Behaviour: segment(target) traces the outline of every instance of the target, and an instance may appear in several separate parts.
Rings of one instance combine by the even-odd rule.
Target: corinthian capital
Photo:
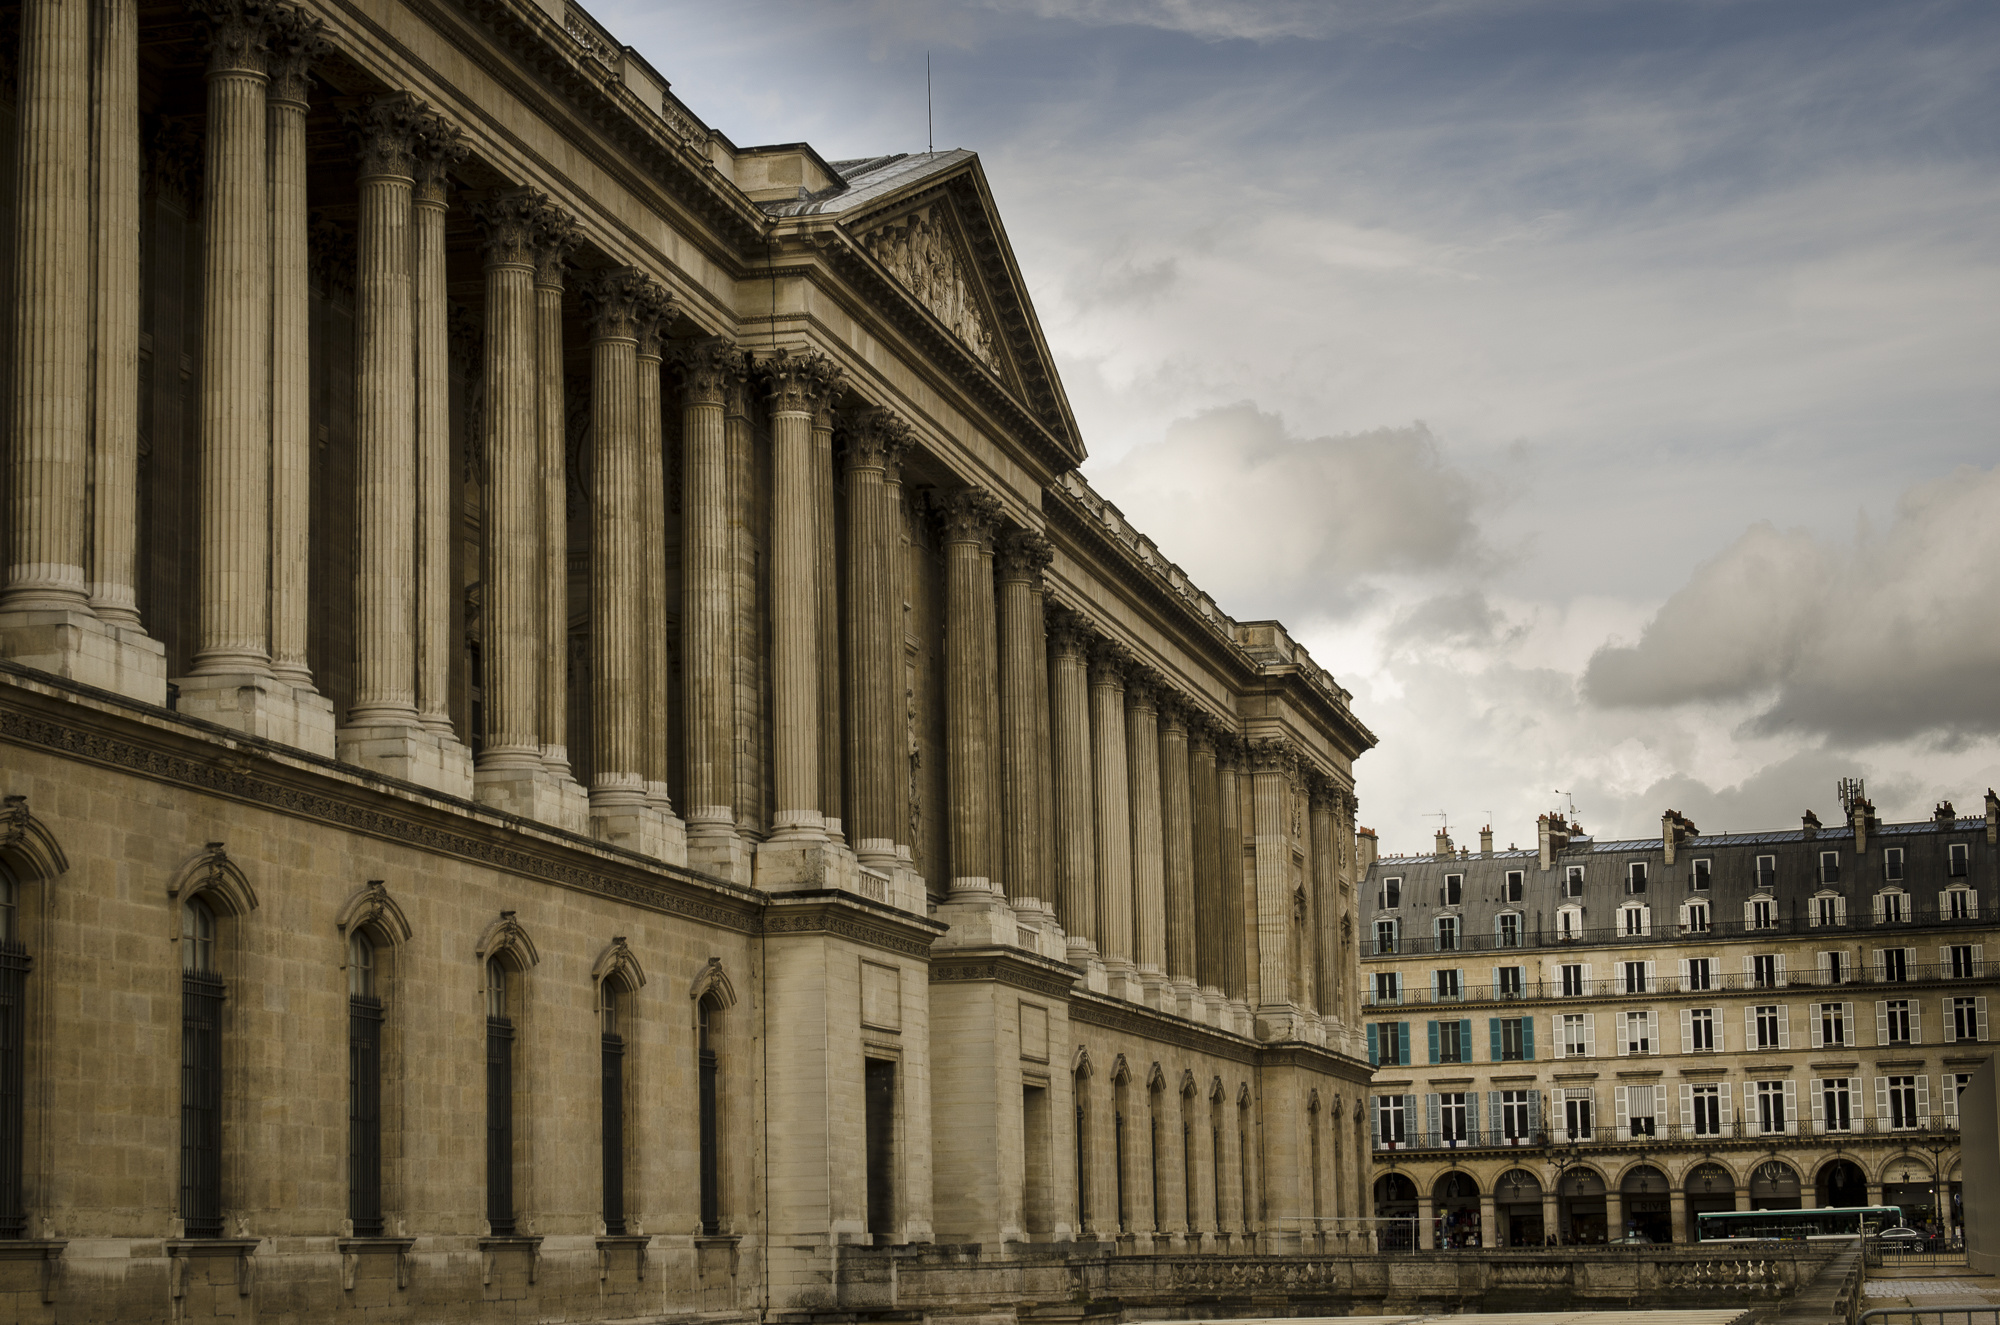
[[[1280,773],[1294,778],[1298,767],[1298,755],[1291,742],[1283,737],[1265,737],[1249,743],[1248,755],[1249,767],[1256,773]]]
[[[640,319],[638,331],[638,354],[641,359],[662,359],[665,336],[677,309],[673,294],[656,282],[649,282],[648,298]]]
[[[935,512],[941,539],[946,543],[975,543],[983,550],[991,546],[991,540],[998,523],[999,503],[991,494],[980,488],[966,486],[943,497],[936,503]]]
[[[798,351],[779,349],[757,363],[756,372],[765,385],[772,413],[815,413],[830,404],[832,397],[838,393],[843,376],[840,368],[824,355],[816,351]]]
[[[1153,669],[1141,663],[1133,662],[1128,666],[1126,676],[1126,699],[1128,707],[1150,710],[1155,710],[1161,679]]]
[[[325,21],[293,6],[279,5],[270,7],[267,42],[270,87],[268,95],[271,101],[289,103],[302,107],[306,104],[310,67],[332,49],[324,35]]]
[[[999,578],[1003,580],[1026,580],[1033,587],[1039,587],[1042,575],[1052,560],[1053,552],[1048,540],[1035,531],[1011,527],[1001,534],[996,544],[996,565]]]
[[[443,206],[449,174],[468,156],[468,148],[460,141],[461,130],[441,115],[426,110],[418,125],[418,140],[414,151],[415,201]]]
[[[362,179],[379,176],[414,178],[417,156],[428,120],[438,119],[426,105],[409,93],[396,93],[369,99],[358,111],[349,112],[342,118],[353,139]]]
[[[1158,708],[1162,733],[1177,733],[1184,737],[1187,733],[1190,710],[1186,699],[1176,691],[1163,686],[1158,697]]]
[[[1095,629],[1087,619],[1067,607],[1057,605],[1049,608],[1045,615],[1045,636],[1051,649],[1059,655],[1085,657],[1097,635]]]
[[[645,273],[634,267],[624,266],[599,270],[587,279],[581,289],[586,319],[592,340],[624,339],[637,341],[640,321],[651,313],[657,287]]]
[[[1100,638],[1093,641],[1090,651],[1090,677],[1093,685],[1120,687],[1124,685],[1126,673],[1133,661],[1129,651],[1114,641]]]
[[[539,191],[526,186],[497,193],[475,206],[474,215],[484,234],[487,266],[534,266],[544,240],[544,234],[552,215],[564,215]]]
[[[845,469],[850,470],[879,468],[886,473],[893,471],[913,441],[912,431],[908,423],[892,410],[878,407],[868,407],[857,410],[842,411],[840,422],[840,433]]]
[[[742,381],[746,372],[745,358],[735,345],[722,337],[710,337],[677,348],[672,359],[681,372],[683,389],[690,404],[723,405],[733,387]]]
[[[1190,704],[1187,708],[1186,722],[1190,752],[1197,757],[1213,757],[1215,753],[1215,735],[1213,721],[1204,713]]]
[[[191,0],[190,7],[209,24],[207,72],[211,75],[233,73],[264,75],[269,72],[272,7],[257,0]]]

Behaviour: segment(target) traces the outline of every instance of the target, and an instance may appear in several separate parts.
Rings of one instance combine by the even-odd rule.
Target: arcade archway
[[[1650,1165],[1639,1165],[1627,1172],[1620,1182],[1624,1224],[1622,1233],[1614,1231],[1614,1236],[1641,1237],[1652,1243],[1667,1243],[1673,1240],[1670,1181],[1662,1171]]]
[[[1736,1209],[1736,1185],[1734,1175],[1722,1165],[1710,1162],[1698,1165],[1688,1173],[1684,1185],[1689,1241],[1697,1241],[1700,1237],[1698,1218],[1701,1214],[1728,1211]]]
[[[1606,1242],[1608,1234],[1606,1224],[1606,1186],[1603,1177],[1590,1168],[1567,1169],[1558,1181],[1557,1190],[1561,1241],[1569,1245],[1599,1245]]]
[[[1540,1179],[1526,1169],[1516,1168],[1502,1174],[1495,1184],[1494,1191],[1500,1245],[1511,1247],[1542,1246],[1548,1233],[1544,1225],[1544,1190]]]
[[[1455,1171],[1442,1175],[1433,1186],[1435,1225],[1435,1247],[1440,1248],[1475,1248],[1482,1245],[1480,1194],[1477,1183],[1469,1174]]]
[[[1377,1179],[1373,1188],[1374,1212],[1379,1222],[1376,1228],[1378,1249],[1385,1251],[1412,1251],[1419,1245],[1416,1233],[1417,1189],[1409,1176],[1392,1171]]]
[[[1828,1161],[1820,1167],[1815,1182],[1816,1205],[1820,1207],[1848,1208],[1865,1206],[1867,1202],[1867,1182],[1865,1174],[1858,1164],[1845,1158],[1836,1158]]]
[[[1772,1157],[1760,1163],[1752,1170],[1749,1188],[1751,1210],[1795,1210],[1801,1207],[1801,1183],[1798,1173],[1789,1163]]]

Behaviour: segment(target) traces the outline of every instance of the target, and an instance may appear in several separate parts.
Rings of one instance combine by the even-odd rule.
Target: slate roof
[[[878,198],[933,176],[943,175],[974,157],[974,153],[961,148],[929,153],[895,155],[834,161],[826,163],[841,176],[841,184],[802,199],[773,201],[759,204],[768,215],[779,217],[840,214],[858,210]]]

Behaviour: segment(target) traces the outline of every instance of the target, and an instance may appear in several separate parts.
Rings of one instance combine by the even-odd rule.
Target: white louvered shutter
[[[1809,1005],[1808,1010],[1810,1047],[1819,1050],[1824,1044],[1824,1018],[1818,1005]]]
[[[1628,1131],[1629,1110],[1628,1101],[1628,1088],[1622,1085],[1614,1087],[1614,1097],[1616,1138],[1624,1138]]]
[[[1879,982],[1884,979],[1885,971],[1885,950],[1878,948],[1873,951],[1875,979]]]
[[[1983,944],[1972,944],[1973,973],[1974,977],[1984,977]]]
[[[1628,1012],[1621,1011],[1613,1012],[1615,1033],[1616,1051],[1618,1056],[1627,1056],[1630,1050],[1631,1028]]]
[[[1788,1051],[1791,1047],[1791,1034],[1789,1024],[1789,1006],[1780,1004],[1778,1010],[1779,1049]]]
[[[1816,974],[1818,982],[1823,985],[1829,983],[1831,976],[1831,955],[1829,951],[1822,950],[1815,953],[1816,963]]]
[[[1584,963],[1581,967],[1581,978],[1583,982],[1583,991],[1586,996],[1594,996],[1597,992],[1592,982],[1592,966],[1588,963]]]
[[[1563,1032],[1563,1014],[1557,1013],[1550,1015],[1551,1026],[1550,1031],[1553,1048],[1553,1057],[1560,1059],[1566,1057],[1566,1037]]]
[[[1954,1040],[1956,1030],[1952,995],[1946,995],[1941,1001],[1940,1041],[1949,1044]]]
[[[1851,1125],[1859,1131],[1866,1114],[1865,1096],[1863,1092],[1863,1079],[1859,1077],[1848,1078],[1850,1118]]]
[[[1938,893],[1938,912],[1941,917],[1949,914],[1950,890],[1943,890]]]
[[[1692,1009],[1682,1008],[1680,1012],[1680,1024],[1681,1046],[1683,1053],[1693,1052],[1692,1035]]]
[[[1844,927],[1847,923],[1846,912],[1846,897],[1842,895],[1835,898],[1835,916],[1837,924]]]
[[[1946,1072],[1941,1079],[1943,1115],[1947,1126],[1956,1127],[1958,1123],[1958,1093],[1953,1073]]]
[[[1781,952],[1775,955],[1775,967],[1776,987],[1783,988],[1787,983],[1787,965],[1786,954]]]
[[[1887,1004],[1887,1000],[1877,1000],[1875,1004],[1876,1024],[1876,1042],[1878,1046],[1887,1044],[1889,1034]]]
[[[1641,908],[1642,916],[1642,935],[1651,937],[1651,907],[1648,905]]]
[[[1746,953],[1742,958],[1744,981],[1747,988],[1754,978],[1754,956]]]
[[[1988,1022],[1987,995],[1976,996],[1976,1031],[1978,1040],[1982,1043],[1987,1042],[1989,1037]]]
[[[1646,1015],[1647,1031],[1647,1041],[1650,1053],[1664,1053],[1664,1047],[1659,1040],[1658,1015],[1657,1011],[1648,1011]]]
[[[1757,1047],[1756,1023],[1756,1005],[1746,1005],[1744,1009],[1745,1037],[1745,1051],[1751,1051]]]
[[[1428,1093],[1424,1096],[1426,1110],[1427,1128],[1425,1140],[1426,1144],[1434,1144],[1440,1130],[1441,1117],[1440,1098],[1439,1093]]]
[[[1583,1014],[1584,1046],[1584,1057],[1589,1058],[1595,1058],[1595,1012],[1587,1012]]]
[[[1684,1133],[1691,1133],[1694,1125],[1692,1084],[1688,1083],[1680,1083],[1681,1125]]]
[[[1923,1043],[1921,1028],[1921,1014],[1922,1008],[1921,999],[1909,999],[1910,1035],[1910,1044],[1918,1045]]]
[[[1979,898],[1976,889],[1969,889],[1967,899],[1968,915],[1973,918],[1978,918]]]
[[[1949,972],[1951,957],[1950,945],[1939,945],[1938,952],[1940,973],[1945,974]]]
[[[1889,1086],[1887,1077],[1879,1076],[1875,1078],[1876,1086],[1877,1126],[1885,1129],[1889,1126],[1890,1114]]]
[[[1656,961],[1648,958],[1645,963],[1645,972],[1646,988],[1649,993],[1657,990]]]
[[[1743,908],[1744,925],[1746,930],[1752,927],[1754,923],[1755,902],[1751,901],[1745,901]]]
[[[1734,1119],[1731,1083],[1725,1081],[1718,1084],[1718,1092],[1720,1107],[1720,1125],[1726,1131],[1732,1127]]]
[[[1881,924],[1885,915],[1886,907],[1883,893],[1877,892],[1872,899],[1873,922],[1877,924]]]
[[[1788,1078],[1784,1080],[1784,1100],[1786,1115],[1786,1123],[1785,1130],[1787,1134],[1796,1135],[1800,1131],[1797,1105],[1795,1080]]]
[[[1684,958],[1678,960],[1679,989],[1683,991],[1688,990],[1690,977],[1690,961]]]
[[[1815,1078],[1809,1081],[1813,1127],[1814,1133],[1823,1133],[1825,1129],[1825,1111],[1824,1088],[1822,1079]]]
[[[1930,1078],[1927,1072],[1916,1076],[1917,1106],[1917,1122],[1919,1127],[1928,1127],[1930,1119],[1930,1094],[1929,1090]]]
[[[1843,1029],[1846,1037],[1843,1041],[1843,1045],[1858,1046],[1858,1029],[1855,1022],[1855,1005],[1851,1002],[1842,1003],[1843,1014]]]

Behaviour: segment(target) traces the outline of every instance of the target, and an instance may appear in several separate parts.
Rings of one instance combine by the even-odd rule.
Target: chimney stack
[[[1880,825],[1871,801],[1864,796],[1857,794],[1851,804],[1850,811],[1855,843],[1856,855],[1866,855],[1870,833]]]
[[[1447,828],[1442,827],[1436,832],[1435,845],[1435,855],[1442,859],[1450,859],[1454,853],[1453,844]]]
[[[1986,839],[1989,846],[2000,845],[2000,798],[1990,787],[1985,794],[1985,811]]]
[[[1493,827],[1489,824],[1480,829],[1480,851],[1482,856],[1489,857],[1494,854],[1493,837]]]
[[[1538,828],[1540,868],[1545,872],[1553,868],[1555,857],[1567,847],[1570,839],[1570,826],[1560,811],[1538,816]]]
[[[1356,828],[1356,852],[1358,871],[1364,873],[1378,860],[1378,836],[1372,828],[1362,826]]]
[[[1948,800],[1942,800],[1937,804],[1934,814],[1935,825],[1939,831],[1949,831],[1955,826],[1956,816],[1952,803]]]
[[[1815,811],[1808,810],[1802,817],[1802,827],[1804,836],[1809,840],[1817,837],[1823,826]]]
[[[1669,809],[1662,816],[1662,841],[1665,865],[1671,866],[1675,863],[1677,847],[1688,838],[1699,835],[1697,825],[1675,810]]]

